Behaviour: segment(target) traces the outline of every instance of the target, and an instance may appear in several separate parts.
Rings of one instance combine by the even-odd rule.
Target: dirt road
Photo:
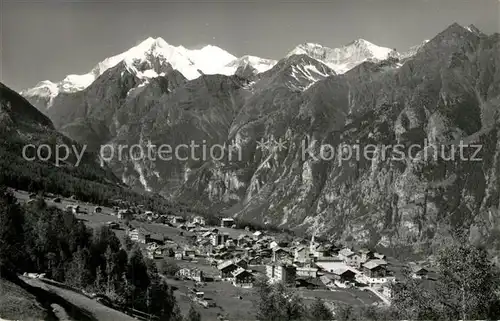
[[[24,278],[21,279],[31,286],[40,288],[44,290],[55,294],[89,314],[94,320],[119,321],[132,321],[136,319],[123,313],[107,307],[81,294],[55,286],[47,284],[40,280],[36,279]]]

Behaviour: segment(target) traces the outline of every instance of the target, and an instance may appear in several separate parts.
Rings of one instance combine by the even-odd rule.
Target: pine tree
[[[0,273],[3,269],[5,271],[15,272],[24,267],[22,266],[24,259],[23,254],[25,253],[24,246],[24,231],[23,227],[24,221],[24,215],[15,197],[4,188],[0,188]]]
[[[113,258],[113,254],[110,246],[108,246],[106,252],[105,251],[106,268],[106,272],[105,270],[106,276],[106,292],[108,295],[114,292],[114,288],[112,280],[113,280],[114,264]]]
[[[321,298],[316,298],[309,308],[309,314],[312,320],[318,320],[316,321],[325,320],[332,320],[333,318],[332,312],[326,306],[324,302]]]

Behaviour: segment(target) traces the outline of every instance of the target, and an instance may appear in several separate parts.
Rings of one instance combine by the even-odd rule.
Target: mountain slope
[[[76,195],[86,200],[102,201],[104,196],[109,193],[103,190],[111,191],[123,189],[125,187],[107,167],[101,167],[100,160],[97,154],[88,153],[84,146],[64,136],[55,130],[51,121],[17,93],[0,83],[0,152],[2,156],[0,162],[0,181],[9,186],[32,191],[43,190],[68,196]],[[37,155],[37,147],[45,145]],[[57,159],[56,150],[59,150],[59,163]],[[67,154],[64,146],[68,147]]]
[[[281,87],[274,90],[274,96],[249,97],[249,106],[257,106],[236,119],[230,135],[239,141],[246,159],[241,164],[221,165],[188,180],[207,187],[202,192],[211,199],[235,205],[228,211],[240,217],[293,227],[304,225],[345,240],[355,239],[359,242],[389,246],[405,244],[425,250],[438,245],[444,238],[464,233],[473,239],[490,240],[500,215],[498,208],[498,131],[498,59],[500,51],[498,35],[482,37],[458,25],[452,25],[422,47],[415,56],[399,68],[388,67],[386,62],[362,64],[344,75],[321,80],[304,92],[280,94]],[[331,145],[336,148],[345,144],[404,145],[423,144],[425,140],[446,146],[461,139],[483,145],[481,162],[439,159],[416,160],[368,159],[342,161],[337,155],[329,161],[317,160],[306,152],[306,160],[302,158],[300,145],[305,141]],[[273,136],[286,142],[286,150],[261,152],[254,142],[262,138],[267,139]],[[467,155],[471,157],[474,150],[469,150]],[[191,190],[197,185],[188,185]]]
[[[166,196],[205,206],[245,220],[253,220],[296,229],[304,229],[344,240],[384,246],[408,246],[425,252],[452,237],[466,234],[473,241],[480,240],[500,249],[500,241],[496,239],[500,217],[499,155],[498,106],[500,99],[500,38],[498,34],[487,36],[473,29],[454,24],[408,54],[398,54],[386,48],[379,50],[362,41],[354,42],[344,52],[346,61],[357,61],[348,71],[338,75],[326,62],[334,51],[308,45],[301,54],[291,54],[263,72],[255,74],[255,67],[241,67],[235,76],[204,75],[192,80],[186,79],[174,68],[165,65],[161,75],[153,79],[143,78],[125,64],[109,69],[84,91],[68,95],[66,103],[53,104],[51,118],[65,130],[77,123],[93,130],[88,135],[80,129],[67,133],[85,143],[147,146],[166,144],[174,148],[183,144],[225,145],[236,148],[220,157],[200,159],[201,150],[190,156],[185,148],[179,157],[167,160],[127,157],[121,160],[113,159],[109,164],[117,175],[131,186],[159,192]],[[480,162],[442,157],[424,158],[424,144],[435,144],[447,153],[461,141],[482,145]],[[349,150],[340,148],[346,146],[364,148],[370,144],[375,145],[367,155],[347,158]],[[414,144],[419,148],[394,160],[393,146],[400,146],[405,151]],[[475,150],[468,150],[465,154],[471,158]]]

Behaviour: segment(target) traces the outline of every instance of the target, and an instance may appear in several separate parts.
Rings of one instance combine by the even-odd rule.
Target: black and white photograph
[[[0,0],[0,321],[293,321],[500,320],[500,0]]]

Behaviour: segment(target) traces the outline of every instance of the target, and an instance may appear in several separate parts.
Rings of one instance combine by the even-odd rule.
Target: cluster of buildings
[[[253,287],[258,274],[264,274],[271,283],[280,282],[290,286],[296,286],[304,281],[321,285],[327,288],[339,288],[354,287],[367,288],[384,298],[391,299],[391,285],[395,279],[385,255],[368,249],[340,248],[329,242],[316,242],[314,236],[309,240],[288,237],[288,239],[268,235],[261,231],[249,232],[248,230],[236,237],[231,237],[226,228],[234,228],[236,222],[231,218],[221,218],[220,227],[208,227],[203,217],[195,217],[188,221],[184,217],[172,216],[165,219],[165,224],[170,224],[180,229],[192,232],[191,245],[182,249],[177,249],[173,255],[179,260],[195,260],[198,256],[207,259],[217,270],[219,279],[239,287],[249,288]],[[147,255],[152,258],[160,258],[166,255],[164,246],[160,246],[151,241],[151,234],[144,229],[140,228],[126,231],[132,241],[147,244]],[[178,277],[202,282],[206,279],[202,271],[196,268],[184,268],[177,272]],[[413,278],[425,278],[429,270],[413,263],[410,267]],[[250,269],[260,265],[261,269]]]

